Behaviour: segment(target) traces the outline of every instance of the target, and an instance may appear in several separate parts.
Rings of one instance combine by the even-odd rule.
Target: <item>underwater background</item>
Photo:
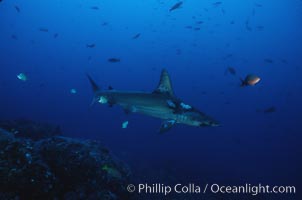
[[[302,0],[248,0],[210,1],[184,0],[180,8],[169,10],[179,1],[171,0],[151,0],[147,1],[131,0],[101,0],[75,0],[71,1],[55,0],[1,0],[0,8],[0,119],[27,119],[55,124],[60,126],[65,136],[80,139],[91,139],[100,141],[130,167],[133,177],[133,183],[194,184],[218,183],[224,185],[256,184],[261,183],[271,185],[296,185],[297,194],[254,195],[252,199],[298,199],[301,186],[301,177],[302,84],[301,80],[302,70],[301,60],[302,54]],[[205,128],[177,125],[165,134],[157,134],[162,120],[138,114],[127,114],[118,106],[109,107],[101,104],[90,106],[93,95],[86,73],[90,74],[99,85],[105,89],[110,86],[118,90],[134,90],[151,92],[156,88],[163,67],[170,73],[175,94],[185,102],[210,115],[221,123],[221,127],[209,127]],[[247,74],[255,74],[262,79],[256,86],[240,87],[241,81]],[[173,199],[201,199],[203,194],[174,195]],[[214,194],[212,199],[236,199],[237,196]],[[145,195],[143,199],[170,199],[161,195]],[[121,124],[126,121],[130,123],[124,130]]]

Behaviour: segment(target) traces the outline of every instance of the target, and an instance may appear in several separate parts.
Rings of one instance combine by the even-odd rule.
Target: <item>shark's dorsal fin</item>
[[[170,78],[168,73],[164,68],[161,73],[161,75],[159,83],[157,87],[154,91],[154,93],[158,93],[169,94],[170,96],[174,96],[174,94]]]

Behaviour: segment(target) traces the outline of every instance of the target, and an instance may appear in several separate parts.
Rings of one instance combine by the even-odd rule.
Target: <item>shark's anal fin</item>
[[[153,92],[154,93],[160,93],[167,94],[173,97],[174,95],[174,94],[170,78],[168,73],[164,68],[161,73],[160,81],[157,87]]]
[[[174,120],[165,120],[161,125],[159,132],[160,134],[161,132],[161,134],[166,132],[168,131],[175,125],[176,121]]]

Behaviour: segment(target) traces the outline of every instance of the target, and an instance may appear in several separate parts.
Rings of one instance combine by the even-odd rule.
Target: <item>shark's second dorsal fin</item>
[[[168,73],[164,68],[161,73],[161,75],[159,83],[157,87],[154,91],[154,93],[160,93],[169,94],[170,96],[174,96],[174,94],[170,78]]]

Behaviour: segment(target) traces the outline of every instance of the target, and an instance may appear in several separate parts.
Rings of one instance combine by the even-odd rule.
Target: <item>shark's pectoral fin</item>
[[[174,120],[167,120],[165,121],[161,124],[161,126],[159,132],[162,133],[169,131],[176,123],[176,121]]]

